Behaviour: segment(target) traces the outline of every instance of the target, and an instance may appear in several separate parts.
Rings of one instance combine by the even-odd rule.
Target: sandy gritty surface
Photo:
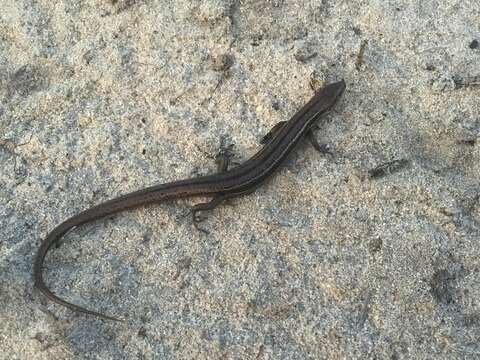
[[[477,1],[378,1],[270,1],[0,0],[0,359],[478,359],[480,355],[480,11]],[[221,143],[234,145],[237,163],[258,151],[260,138],[275,124],[292,116],[312,95],[310,84],[317,86],[344,78],[348,86],[344,96],[316,133],[318,141],[329,146],[333,155],[320,155],[310,146],[301,146],[272,180],[249,196],[230,201],[211,212],[203,225],[208,235],[195,230],[188,209],[202,199],[178,200],[117,215],[77,228],[46,258],[46,281],[55,292],[75,303],[126,319],[125,323],[107,322],[73,312],[46,301],[33,290],[32,263],[39,244],[56,225],[76,213],[102,201],[153,184],[215,172],[214,156]]]

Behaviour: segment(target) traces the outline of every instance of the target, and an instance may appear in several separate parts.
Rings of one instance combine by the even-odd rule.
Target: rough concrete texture
[[[480,77],[480,12],[477,1],[434,0],[366,1],[268,1],[0,0],[0,359],[478,359],[480,355]],[[107,322],[76,313],[46,301],[32,289],[32,261],[40,243],[58,223],[82,210],[117,195],[157,183],[215,172],[214,156],[220,143],[235,144],[236,162],[243,161],[259,149],[258,140],[278,121],[286,120],[313,95],[309,83],[317,86],[344,78],[348,87],[341,102],[326,118],[316,138],[329,146],[333,155],[322,155],[303,145],[273,179],[254,193],[214,209],[202,225],[210,234],[195,230],[188,209],[201,199],[180,200],[119,214],[76,229],[46,259],[46,280],[56,293],[75,303],[126,319],[124,323]]]

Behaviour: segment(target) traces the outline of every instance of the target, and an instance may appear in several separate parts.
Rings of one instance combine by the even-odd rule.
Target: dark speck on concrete
[[[380,178],[397,172],[406,167],[409,163],[410,162],[406,159],[398,159],[400,160],[395,160],[385,163],[382,164],[368,171],[370,178],[374,179],[375,178]]]
[[[7,91],[9,95],[17,94],[23,97],[26,97],[31,94],[43,88],[45,84],[45,79],[41,72],[36,67],[29,64],[26,64],[16,71],[12,76],[7,86],[8,91]]]
[[[138,336],[142,338],[146,338],[147,336],[147,332],[145,328],[143,327],[141,327],[138,332]]]
[[[213,70],[221,72],[221,71],[225,71],[229,69],[233,64],[234,60],[232,56],[227,54],[218,54],[220,55],[213,56],[212,59],[212,64]]]
[[[279,101],[276,100],[272,102],[272,108],[277,111],[280,109],[280,105]]]
[[[376,237],[372,239],[371,239],[368,245],[369,250],[372,254],[376,253],[382,249],[383,243],[382,239],[380,237]]]
[[[451,276],[447,270],[442,269],[435,272],[432,277],[430,281],[430,289],[431,293],[436,301],[443,304],[450,304],[453,299],[453,293],[452,284],[453,276]]]
[[[303,63],[304,63],[318,55],[318,53],[308,46],[303,46],[298,49],[294,55],[294,57],[298,62]]]

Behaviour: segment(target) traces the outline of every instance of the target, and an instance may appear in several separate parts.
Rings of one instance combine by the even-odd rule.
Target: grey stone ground
[[[0,0],[0,359],[480,359],[480,101],[480,12],[477,1],[242,1],[26,0]],[[213,157],[221,141],[234,144],[240,162],[259,149],[258,141],[276,122],[287,119],[311,96],[310,81],[317,85],[343,78],[349,86],[341,102],[328,117],[316,137],[331,148],[334,156],[321,156],[308,146],[301,147],[274,179],[251,195],[215,209],[205,223],[209,236],[195,230],[187,211],[197,200],[182,200],[121,214],[74,230],[47,259],[47,283],[58,293],[73,302],[128,319],[126,323],[103,322],[46,302],[32,290],[32,260],[41,241],[57,224],[83,209],[120,194],[157,183],[215,172]]]

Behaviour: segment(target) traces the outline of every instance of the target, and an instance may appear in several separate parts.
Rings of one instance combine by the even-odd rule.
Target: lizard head
[[[342,79],[341,81],[334,83],[328,85],[321,89],[321,96],[323,100],[326,105],[325,106],[326,110],[328,110],[334,106],[338,99],[339,99],[346,88],[346,85],[344,80]]]

